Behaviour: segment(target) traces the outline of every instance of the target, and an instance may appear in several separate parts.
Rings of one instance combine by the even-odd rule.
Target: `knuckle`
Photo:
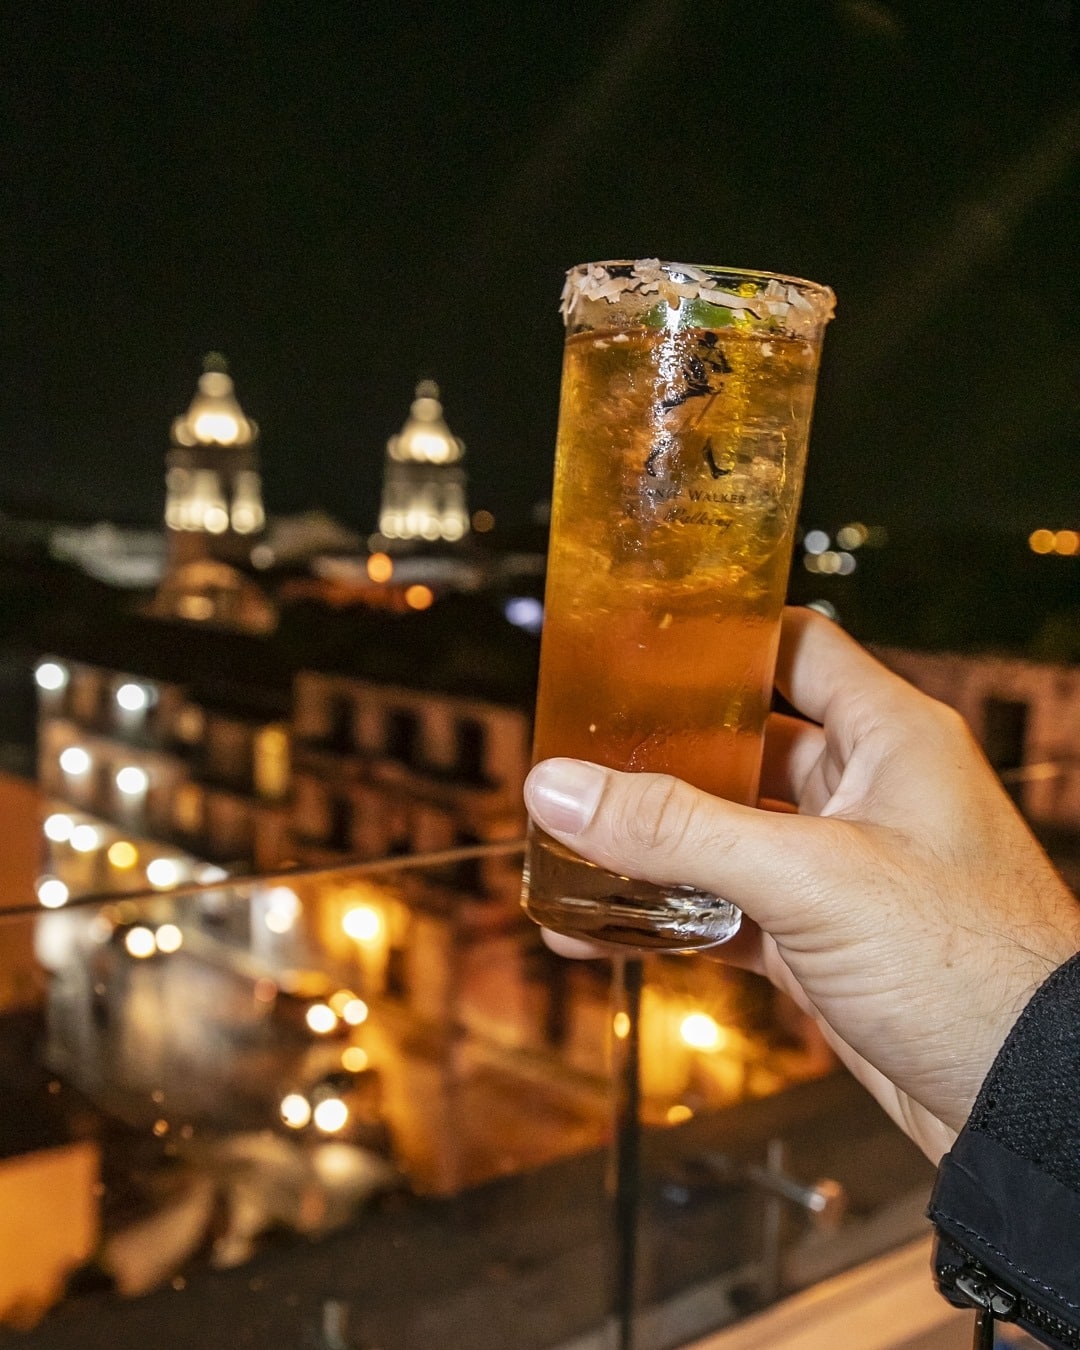
[[[955,744],[958,748],[973,749],[976,741],[972,727],[963,714],[955,707],[935,699],[930,699],[931,714],[941,742]]]
[[[694,793],[684,784],[669,775],[635,775],[629,790],[624,794],[613,824],[613,834],[617,848],[622,848],[631,856],[660,854],[670,856],[678,853],[692,833]]]

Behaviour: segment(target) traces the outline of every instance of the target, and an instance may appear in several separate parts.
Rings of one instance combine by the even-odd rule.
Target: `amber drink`
[[[776,275],[646,261],[587,264],[569,272],[562,309],[567,324],[533,759],[571,755],[623,770],[668,773],[734,802],[756,803],[764,726],[770,705],[780,619],[787,584],[822,337],[834,303],[829,288]],[[721,897],[677,885],[661,887],[613,875],[584,860],[533,827],[526,858],[523,904],[536,922],[570,935],[662,949],[694,950],[726,941],[739,928],[740,912]]]

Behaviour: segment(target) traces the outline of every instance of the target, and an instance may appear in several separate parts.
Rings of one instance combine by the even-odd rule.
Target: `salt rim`
[[[707,269],[693,265],[662,262],[654,257],[630,262],[609,262],[578,265],[567,272],[559,311],[567,324],[581,302],[606,302],[613,305],[627,295],[656,295],[677,310],[684,298],[701,300],[761,320],[772,318],[783,321],[791,331],[804,334],[832,318],[836,299],[830,288],[788,277],[725,269]],[[729,276],[745,276],[748,281],[762,280],[769,275],[768,282],[756,296],[742,296],[721,287],[713,272]],[[819,296],[817,303],[808,298],[804,290],[810,286]]]

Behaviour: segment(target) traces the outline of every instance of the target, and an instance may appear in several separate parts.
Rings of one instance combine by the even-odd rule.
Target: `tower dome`
[[[232,561],[245,561],[250,551],[251,537],[260,533],[266,523],[256,449],[258,426],[245,415],[234,393],[234,386],[223,357],[218,353],[208,353],[195,395],[186,412],[172,421],[172,448],[167,457],[167,493],[165,519],[174,553],[182,554],[185,562],[208,552]],[[200,546],[182,544],[179,536],[204,537]],[[206,535],[221,541],[218,547],[206,549]]]
[[[204,360],[204,368],[198,382],[197,391],[186,413],[172,421],[172,436],[174,445],[184,447],[200,445],[241,446],[253,443],[259,433],[256,424],[246,418],[234,394],[234,386],[223,357],[218,353],[208,353]]]

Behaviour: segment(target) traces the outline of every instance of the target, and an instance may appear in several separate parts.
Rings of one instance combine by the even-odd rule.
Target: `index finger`
[[[846,751],[879,716],[882,708],[911,688],[898,676],[891,672],[835,623],[810,609],[789,607],[784,612],[776,671],[776,686],[794,708],[839,737]]]

